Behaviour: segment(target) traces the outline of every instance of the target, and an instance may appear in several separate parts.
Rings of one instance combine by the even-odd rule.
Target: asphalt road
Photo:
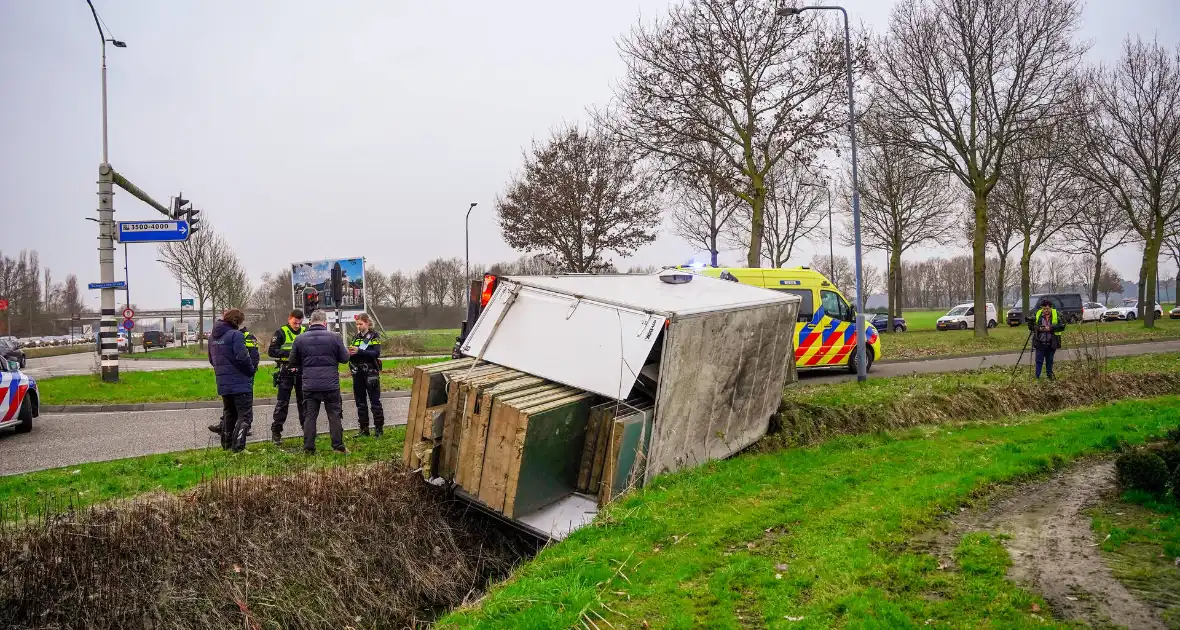
[[[219,422],[220,409],[188,409],[181,410],[71,414],[47,414],[36,419],[32,433],[18,435],[10,429],[0,431],[0,476],[90,462],[208,447],[220,448],[219,437],[208,431],[207,426]],[[405,425],[409,397],[383,398],[386,426]],[[252,441],[269,440],[272,406],[255,406]],[[352,401],[344,401],[344,429],[355,429],[357,425],[356,407]],[[284,437],[293,437],[300,434],[297,417],[292,407],[284,428]],[[318,425],[320,432],[327,432],[327,419],[321,410]]]
[[[206,429],[207,425],[217,422],[220,412],[215,408],[157,411],[47,414],[37,419],[32,434],[16,435],[10,430],[0,431],[0,476],[87,462],[213,446],[217,446],[216,437]],[[875,364],[870,378],[886,378],[911,374],[960,371],[995,366],[1012,366],[1016,364],[1017,352],[981,357],[938,359]],[[1180,340],[1108,347],[1107,352],[1110,357],[1180,351]],[[408,397],[384,398],[387,425],[404,424],[409,402]],[[811,384],[850,380],[856,377],[844,371],[819,371],[801,372],[801,384]],[[256,406],[255,411],[255,440],[268,439],[271,406]],[[356,413],[353,401],[344,401],[345,428],[356,428]],[[135,366],[165,363],[169,367],[178,367],[176,361],[156,362],[137,360],[124,363]],[[1073,360],[1071,350],[1059,351],[1058,361]],[[285,435],[294,436],[297,429],[289,416]],[[326,430],[326,420],[321,413],[320,430]],[[1026,353],[1025,363],[1031,362],[1031,356]]]

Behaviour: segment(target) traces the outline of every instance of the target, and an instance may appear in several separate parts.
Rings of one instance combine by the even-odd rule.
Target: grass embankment
[[[354,438],[355,431],[346,431],[346,444],[351,452],[345,455],[331,451],[329,435],[317,437],[317,455],[309,457],[302,454],[302,438],[288,438],[280,450],[268,442],[249,443],[245,453],[234,454],[216,447],[90,463],[0,477],[0,522],[25,514],[35,514],[48,508],[53,513],[68,507],[80,507],[157,491],[174,492],[189,489],[216,476],[273,475],[390,460],[401,457],[405,427],[390,427],[382,439]],[[256,417],[255,432],[261,426]]]
[[[1122,501],[1106,502],[1091,510],[1092,526],[1101,547],[1106,564],[1111,568],[1113,576],[1139,597],[1163,609],[1164,622],[1171,628],[1180,627],[1180,572],[1176,569],[1180,561],[1180,508],[1174,500],[1156,497],[1137,491],[1125,493]]]
[[[456,337],[460,331],[456,329],[431,329],[427,330],[387,331],[382,347],[382,356],[402,356],[450,354]],[[119,357],[134,360],[207,360],[207,352],[205,348],[196,344],[190,344],[182,347],[171,347],[151,350],[134,354],[121,354]],[[260,350],[266,360],[266,347],[269,343],[269,337],[264,336],[259,338],[263,346]]]
[[[120,374],[120,383],[105,383],[96,375],[76,375],[38,379],[42,405],[117,404],[129,404],[153,402],[177,402],[217,400],[214,371],[205,367],[188,369],[151,371],[125,371]],[[441,361],[432,357],[384,360],[381,383],[383,390],[404,390],[410,387],[413,366]],[[274,368],[262,367],[254,380],[254,394],[256,398],[273,398],[277,393],[271,375]],[[341,390],[346,393],[352,391],[352,378],[344,374],[341,378]]]
[[[912,324],[908,332],[881,335],[882,360],[900,360],[947,356],[957,356],[1001,352],[1019,352],[1028,337],[1028,330],[1024,327],[1010,327],[1002,323],[996,328],[990,330],[986,338],[976,338],[973,330],[940,332],[930,329],[920,330]],[[1068,326],[1063,335],[1063,348],[1067,349],[1078,345],[1083,338],[1094,338],[1097,333],[1105,344],[1116,344],[1180,339],[1180,320],[1165,319],[1156,321],[1153,329],[1144,328],[1142,321],[1128,322],[1090,322]]]
[[[993,419],[1029,412],[1045,413],[1125,398],[1180,394],[1180,353],[1162,353],[1107,359],[1101,375],[1090,372],[1096,364],[1085,361],[1063,362],[1057,369],[1058,381],[1033,381],[1026,366],[1013,375],[1012,368],[1001,367],[943,374],[921,374],[883,379],[871,379],[863,383],[849,382],[827,385],[794,385],[785,390],[780,413],[781,432],[763,439],[762,448],[812,444],[835,435],[865,433],[879,430],[930,424],[950,424]]]
[[[747,455],[656,479],[652,485],[606,508],[594,525],[543,551],[473,607],[448,615],[439,626],[446,627],[607,627],[606,621],[631,627],[687,628],[788,627],[1054,627],[1044,602],[1004,578],[1010,559],[998,540],[984,533],[967,534],[956,548],[957,568],[940,570],[937,558],[911,549],[910,536],[938,524],[939,518],[978,498],[996,484],[1045,473],[1080,457],[1105,451],[1122,440],[1135,445],[1177,423],[1180,398],[1171,396],[1149,400],[1124,401],[1093,409],[1014,419],[1007,425],[925,428],[837,438],[817,447]]]

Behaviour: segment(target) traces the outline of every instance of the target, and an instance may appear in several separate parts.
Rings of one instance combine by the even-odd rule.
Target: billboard
[[[364,258],[332,259],[296,263],[292,264],[293,307],[301,309],[308,315],[313,311],[318,309],[328,311],[331,315],[338,309],[344,312],[361,312],[366,310],[364,283]]]

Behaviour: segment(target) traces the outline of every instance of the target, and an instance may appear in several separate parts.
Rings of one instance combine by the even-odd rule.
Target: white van
[[[974,303],[965,303],[956,306],[949,310],[947,314],[937,320],[936,326],[937,330],[960,330],[973,329],[975,324]],[[987,328],[994,328],[997,324],[997,315],[996,306],[989,301],[986,305],[987,317]]]

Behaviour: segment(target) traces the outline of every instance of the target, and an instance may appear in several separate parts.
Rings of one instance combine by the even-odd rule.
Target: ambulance
[[[807,267],[785,268],[727,268],[684,266],[680,268],[702,275],[733,280],[742,283],[797,295],[802,299],[796,325],[795,357],[797,369],[845,367],[854,374],[857,370],[856,357],[856,313],[842,293],[820,273]],[[866,371],[870,370],[874,360],[881,358],[880,337],[877,330],[866,321]]]

